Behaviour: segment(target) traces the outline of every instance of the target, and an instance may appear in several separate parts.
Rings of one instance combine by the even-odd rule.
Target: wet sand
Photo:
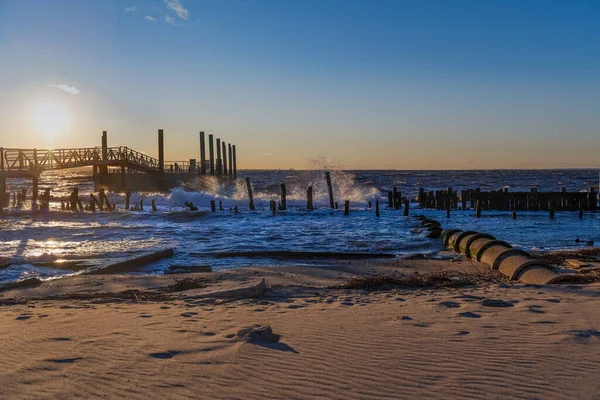
[[[348,398],[365,399],[464,398],[479,399],[502,398],[547,399],[598,398],[600,385],[595,376],[600,358],[600,284],[531,286],[505,283],[484,265],[458,258],[443,260],[366,260],[341,262],[325,267],[294,267],[252,268],[223,272],[158,276],[80,276],[48,282],[38,287],[0,292],[0,333],[3,345],[0,351],[0,398],[272,398]],[[354,276],[409,276],[413,274],[452,273],[475,277],[475,285],[440,288],[381,287],[374,290],[339,289]],[[240,330],[269,325],[276,336],[246,338]]]

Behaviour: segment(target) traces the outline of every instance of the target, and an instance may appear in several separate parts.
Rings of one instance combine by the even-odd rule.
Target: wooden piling
[[[276,215],[277,209],[277,202],[274,200],[270,200],[270,209],[273,215]]]
[[[554,219],[555,217],[555,202],[554,200],[550,200],[548,205],[549,211],[549,217],[550,219]]]
[[[111,211],[113,208],[105,192],[106,191],[101,191],[100,194],[101,198],[105,199],[103,201],[106,205],[106,209],[107,211]]]
[[[339,209],[339,206],[337,200],[334,205],[335,205],[335,209]]]
[[[211,212],[216,212],[216,201],[214,200],[210,200],[210,204]]]
[[[229,178],[232,178],[233,176],[233,164],[232,151],[232,147],[231,143],[228,144],[229,166],[228,170],[229,174]]]
[[[105,189],[99,189],[99,202],[98,206],[101,212],[102,211],[104,210],[104,201]]]
[[[213,176],[215,175],[215,166],[214,153],[213,134],[209,134],[208,136],[209,140],[209,151],[210,175]]]
[[[158,210],[155,204],[155,200],[153,198],[151,201],[152,212],[157,212]]]
[[[409,216],[409,202],[408,198],[405,198],[404,201],[404,216]]]
[[[371,209],[372,207],[372,202],[370,201],[368,201],[368,209]]]
[[[313,187],[311,186],[310,185],[307,189],[307,209],[309,210],[313,210]]]
[[[107,135],[107,131],[103,131],[102,134],[102,152],[101,154],[103,163],[108,161],[108,148]],[[104,165],[99,167],[99,171],[100,175],[104,175],[108,174],[108,166]]]
[[[39,196],[38,189],[38,178],[33,178],[32,189],[32,197],[31,208],[33,211],[37,210],[38,204],[37,205],[38,199],[38,194]]]
[[[344,215],[349,215],[350,200],[349,202],[349,200],[345,200],[344,207]]]
[[[476,216],[477,218],[481,218],[482,208],[481,202],[478,200],[477,199],[476,206]]]
[[[228,175],[227,160],[227,147],[225,142],[223,140],[222,145],[222,166],[223,164],[222,173],[225,177],[226,176]]]
[[[401,193],[399,192],[397,187],[393,187],[393,207],[397,210],[401,209],[400,208],[401,198]]]
[[[206,175],[206,159],[205,138],[205,133],[206,132],[202,131],[199,133],[200,137],[200,171],[201,175]]]
[[[233,155],[233,175],[234,179],[237,178],[237,169],[236,150],[236,145],[232,145]]]
[[[286,197],[287,195],[285,182],[280,184],[281,202],[281,210],[286,210],[287,208],[287,202]]]
[[[159,129],[158,132],[158,151],[159,169],[159,173],[164,173],[164,160],[165,162],[164,155],[164,134],[163,129]]]
[[[255,210],[255,206],[254,204],[252,188],[250,178],[248,177],[245,178],[249,199],[249,208],[252,212],[253,211]]]
[[[140,211],[144,211],[143,199],[144,198],[140,199],[139,207]]]
[[[224,210],[222,203],[222,200],[219,200],[219,210],[222,211]]]
[[[103,209],[102,201],[99,201],[93,193],[91,193],[90,196],[91,201],[90,204],[90,209],[95,212],[96,210],[96,204],[101,212]]]
[[[217,176],[221,176],[222,174],[222,168],[221,149],[221,142],[220,138],[216,138],[216,149],[217,153],[216,166],[216,172]]]
[[[388,192],[388,208],[393,208],[393,199],[394,197],[392,192]]]
[[[379,202],[379,198],[376,198],[375,209],[376,217],[379,217],[380,215]]]
[[[129,210],[130,206],[131,192],[127,191],[129,192],[126,192],[125,203],[125,209],[128,210]]]
[[[330,203],[330,208],[334,209],[335,207],[336,209],[334,200],[333,193],[331,178],[330,172],[325,172],[325,174],[328,190],[329,197]]]

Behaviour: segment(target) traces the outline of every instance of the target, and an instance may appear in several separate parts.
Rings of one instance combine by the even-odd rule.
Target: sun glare
[[[31,113],[31,122],[37,131],[45,135],[50,142],[55,137],[63,133],[67,128],[69,124],[69,113],[66,107],[62,103],[55,101],[48,101],[38,104],[34,107]]]

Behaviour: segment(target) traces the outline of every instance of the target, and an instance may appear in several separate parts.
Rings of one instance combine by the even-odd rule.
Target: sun
[[[70,116],[68,110],[65,105],[57,101],[49,100],[35,105],[31,112],[30,118],[33,125],[36,130],[46,136],[47,140],[51,141],[57,136],[64,133],[68,127],[70,120]]]

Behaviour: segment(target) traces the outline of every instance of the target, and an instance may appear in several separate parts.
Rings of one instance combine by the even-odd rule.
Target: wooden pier
[[[204,132],[200,132],[200,164],[194,158],[187,161],[165,161],[164,152],[164,130],[158,129],[158,158],[151,157],[128,147],[109,147],[107,131],[102,132],[101,147],[42,150],[36,149],[0,148],[0,210],[6,206],[7,179],[32,179],[32,207],[36,209],[38,201],[38,184],[40,176],[45,172],[72,168],[91,167],[95,190],[104,189],[115,192],[127,192],[132,190],[145,191],[163,191],[199,177],[213,176],[217,179],[237,179],[236,146],[229,143],[229,159],[225,153],[228,145],[218,137],[217,141],[219,157],[215,161],[213,149],[213,134],[209,135],[210,155],[209,161],[210,170],[207,169]],[[220,156],[222,143],[223,158]]]

